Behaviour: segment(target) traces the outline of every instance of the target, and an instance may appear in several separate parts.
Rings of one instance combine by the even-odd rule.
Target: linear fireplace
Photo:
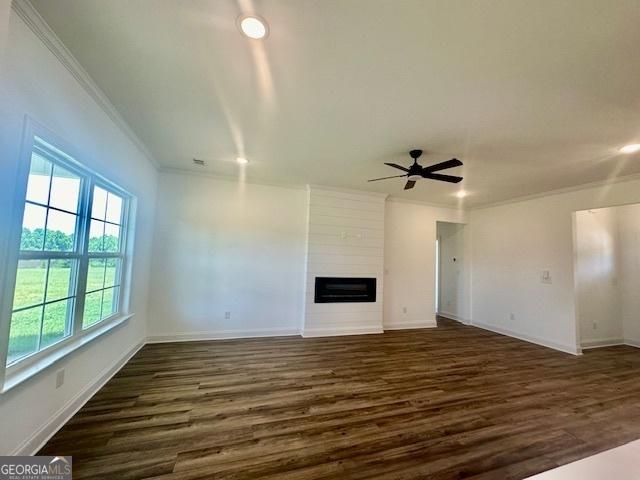
[[[336,303],[359,302],[376,302],[376,278],[330,277],[315,277],[315,303]]]

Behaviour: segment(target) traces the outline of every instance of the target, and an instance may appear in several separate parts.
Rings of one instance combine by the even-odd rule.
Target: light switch
[[[65,375],[65,370],[61,369],[56,372],[56,378],[55,387],[56,389],[61,387],[64,383]]]

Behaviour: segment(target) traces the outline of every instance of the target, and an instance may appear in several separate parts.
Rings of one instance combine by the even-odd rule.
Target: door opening
[[[465,309],[466,276],[465,269],[465,225],[460,223],[444,222],[436,222],[435,300],[436,315],[463,322],[466,316]]]

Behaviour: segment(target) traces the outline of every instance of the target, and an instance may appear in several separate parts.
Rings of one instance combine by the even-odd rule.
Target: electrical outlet
[[[402,308],[402,311],[405,315],[407,312],[407,308],[406,306]]]
[[[512,321],[516,319],[516,317],[514,313],[510,313],[510,320],[512,320]]]
[[[231,318],[231,313],[230,311],[226,311],[225,313],[225,317],[224,318],[228,320],[229,319]]]
[[[597,330],[597,322],[595,321],[593,321],[592,325],[592,329],[595,330]]]
[[[64,384],[65,373],[65,369],[61,369],[56,372],[56,389],[60,387]]]
[[[542,283],[546,284],[550,284],[552,283],[552,279],[551,274],[549,270],[544,270],[543,272],[542,270],[541,281]]]

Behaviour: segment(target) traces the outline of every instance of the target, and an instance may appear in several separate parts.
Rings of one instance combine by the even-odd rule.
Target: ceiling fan
[[[417,163],[418,158],[422,155],[423,151],[418,149],[408,152],[415,162],[409,168],[393,163],[384,163],[387,165],[401,170],[408,173],[400,175],[379,178],[368,180],[370,182],[393,178],[407,177],[408,180],[404,188],[405,190],[412,189],[415,185],[416,181],[423,178],[454,183],[458,183],[464,179],[458,176],[446,175],[435,173],[435,172],[463,165],[461,161],[454,158],[450,160],[429,166],[423,167]]]

